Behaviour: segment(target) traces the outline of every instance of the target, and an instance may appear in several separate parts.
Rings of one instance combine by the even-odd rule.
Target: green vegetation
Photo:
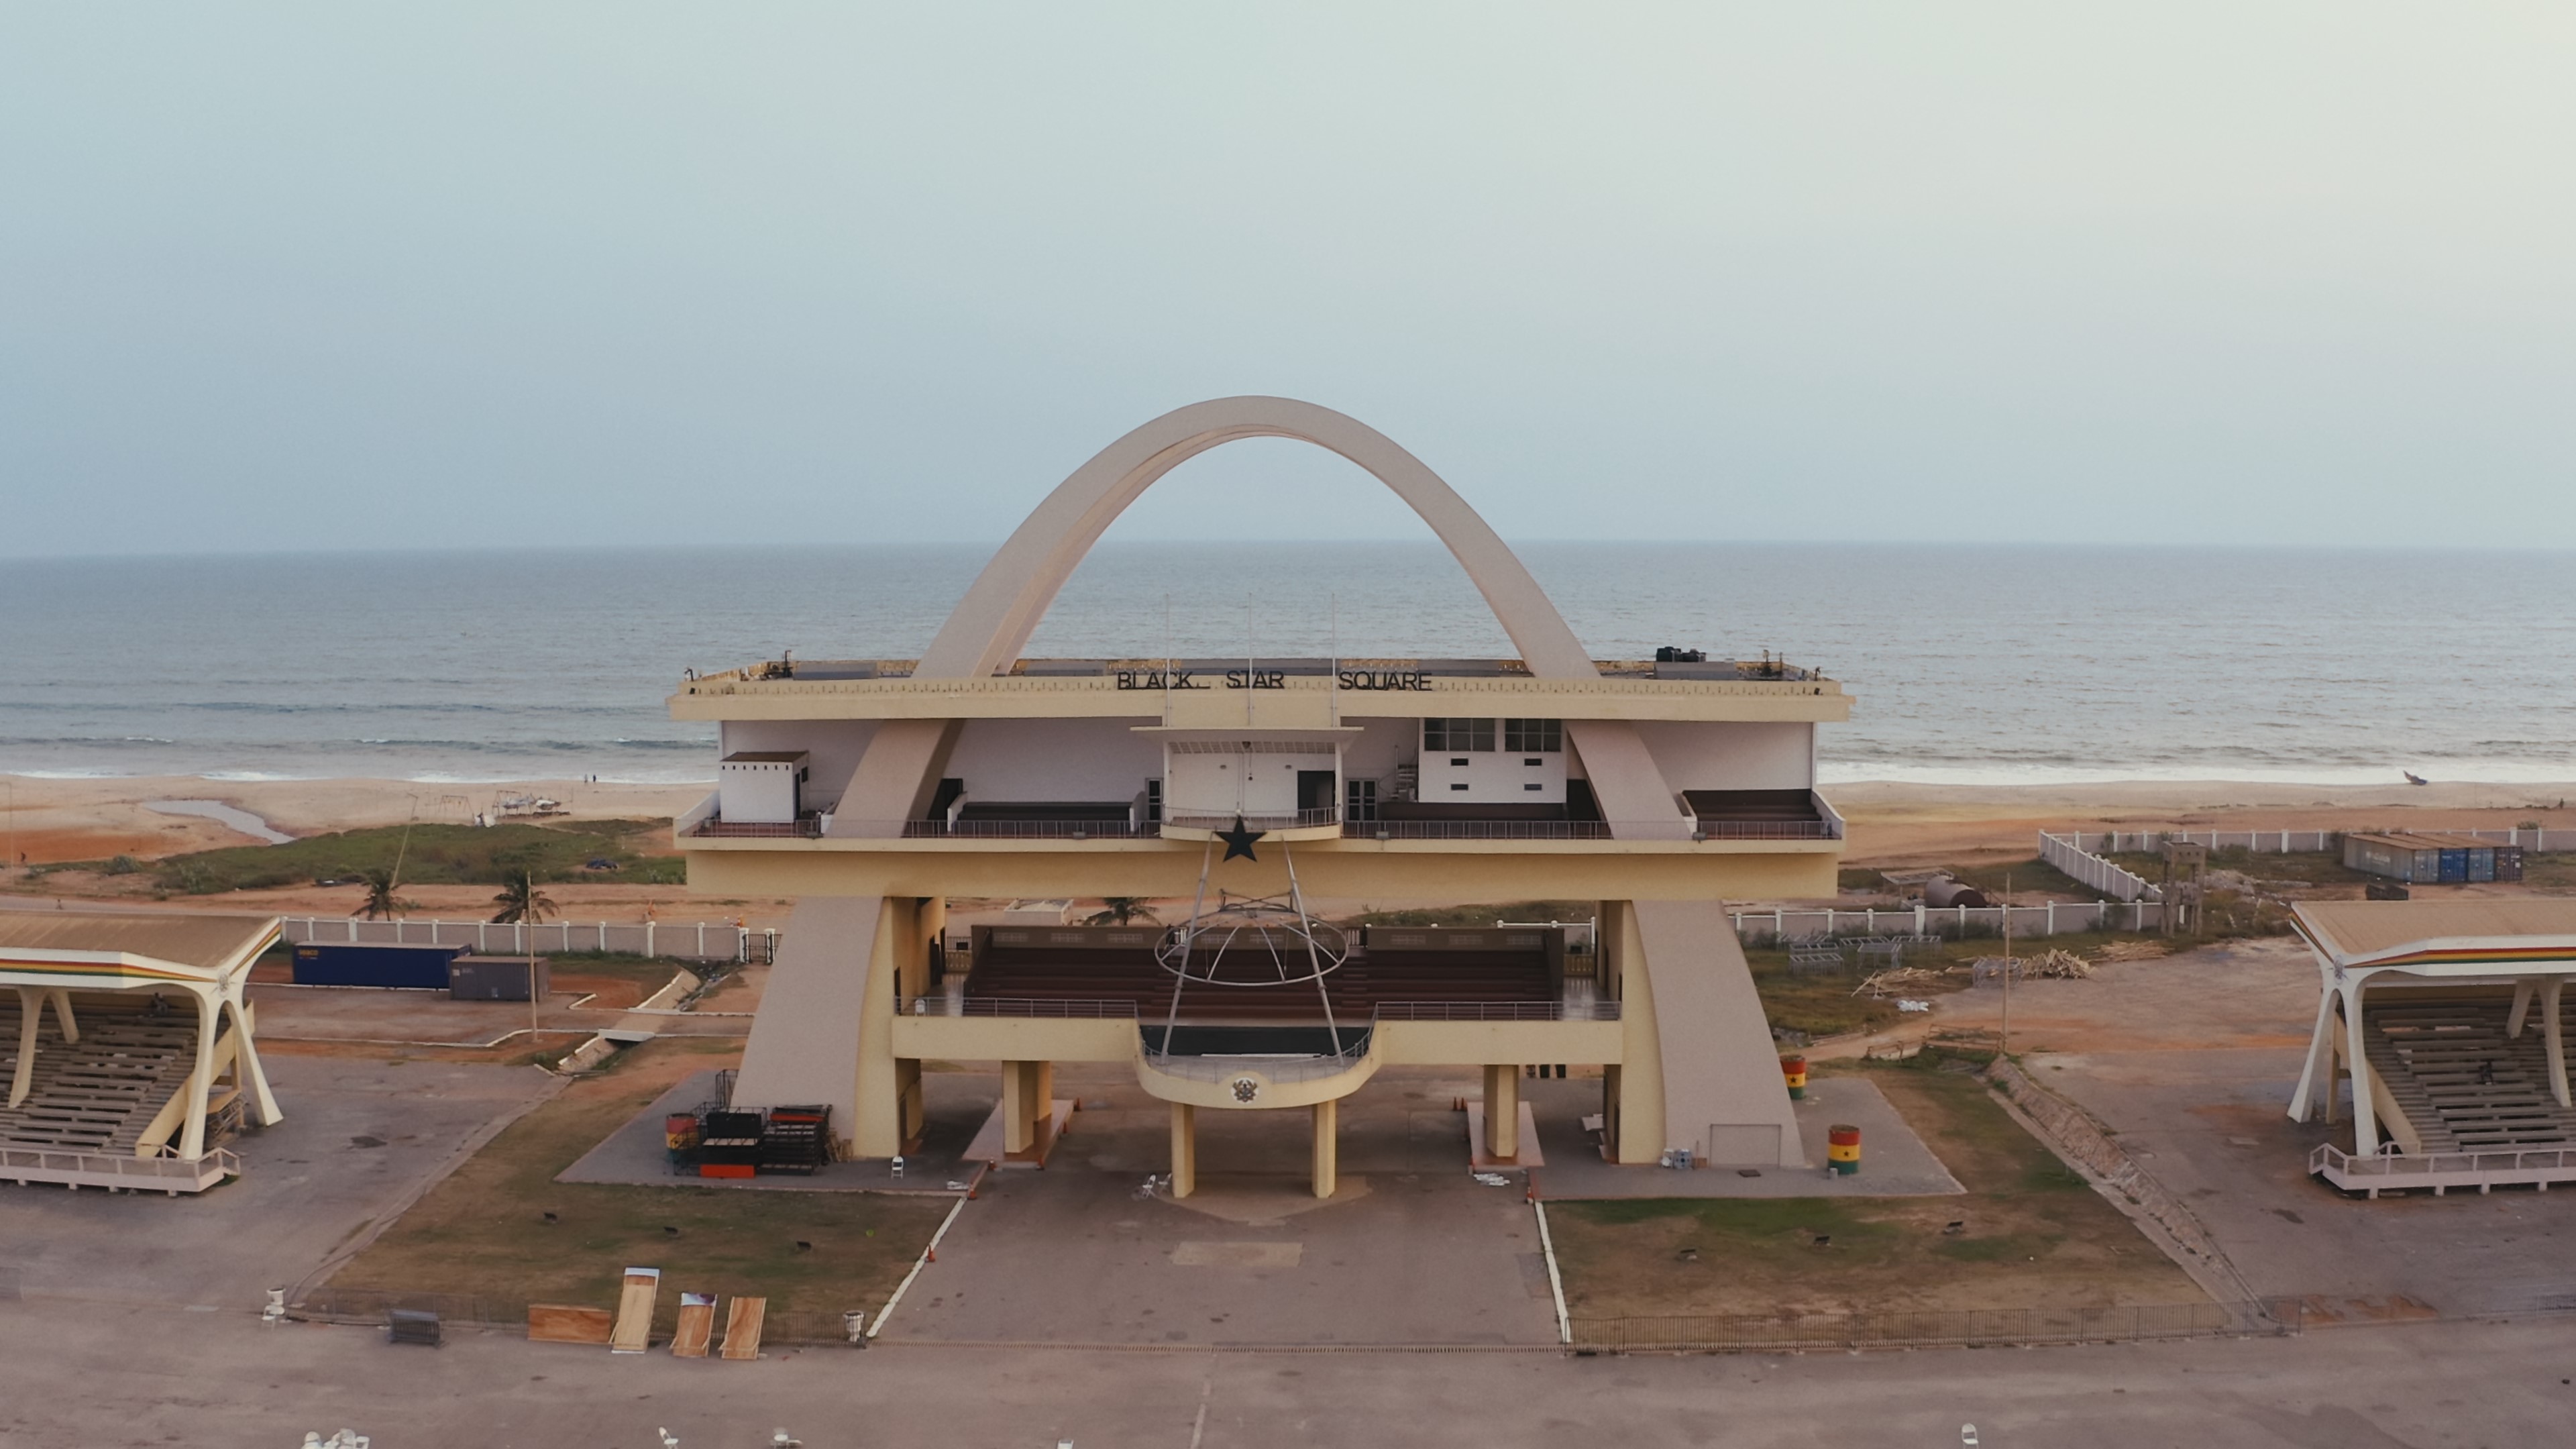
[[[1552,1203],[1549,1210],[1570,1308],[1579,1315],[1849,1311],[2197,1301],[2201,1293],[2111,1205],[2007,1116],[1974,1070],[1976,1059],[1926,1053],[1906,1063],[1856,1069],[1881,1089],[1968,1192],[1963,1196],[1916,1198],[1669,1199]]]
[[[666,1271],[656,1334],[669,1332],[679,1290],[768,1296],[773,1337],[856,1308],[876,1309],[915,1259],[951,1203],[945,1196],[833,1192],[761,1192],[695,1186],[682,1179],[655,1186],[556,1183],[553,1178],[691,1072],[727,1065],[738,1043],[681,1040],[654,1042],[621,1055],[602,1076],[575,1082],[502,1133],[421,1200],[332,1280],[331,1287],[467,1295],[505,1304],[539,1302],[614,1307],[623,1267],[643,1263]]]
[[[2238,846],[2211,851],[2208,864],[2212,870],[2233,871],[2272,886],[2360,885],[2378,878],[2346,867],[2336,852],[2254,852]],[[2153,884],[2162,882],[2166,862],[2156,852],[2123,852],[2105,857]]]
[[[1991,894],[2003,892],[2008,877],[2013,893],[2034,892],[2069,895],[2088,900],[2100,899],[2100,893],[2062,873],[2042,860],[2034,857],[2019,861],[1959,868],[1953,872],[1957,879]]]
[[[166,858],[155,867],[158,885],[181,895],[280,887],[326,880],[360,883],[373,871],[391,874],[398,851],[402,857],[399,885],[460,884],[505,885],[516,873],[530,873],[538,883],[582,879],[657,884],[684,883],[686,862],[679,856],[644,853],[663,844],[667,821],[584,821],[551,826],[511,822],[487,828],[442,824],[384,827],[308,837],[281,844],[217,849]],[[614,870],[586,870],[594,859],[613,863]]]

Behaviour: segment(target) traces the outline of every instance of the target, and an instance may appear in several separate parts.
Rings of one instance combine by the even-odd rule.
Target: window
[[[1517,753],[1550,753],[1563,752],[1562,721],[1553,719],[1508,719],[1503,722],[1504,750]]]
[[[1378,781],[1370,779],[1354,779],[1346,781],[1346,804],[1345,819],[1352,821],[1374,821],[1378,819]]]
[[[1151,824],[1160,824],[1163,818],[1163,781],[1157,778],[1147,780],[1145,784],[1145,822]]]
[[[1453,751],[1468,752],[1493,752],[1496,746],[1495,720],[1487,719],[1431,718],[1424,721],[1424,750],[1429,753]]]

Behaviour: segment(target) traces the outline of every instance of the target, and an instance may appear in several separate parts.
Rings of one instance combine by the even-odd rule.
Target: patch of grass
[[[485,828],[443,824],[410,825],[407,848],[401,825],[307,837],[282,844],[223,848],[165,858],[155,868],[162,888],[185,895],[280,887],[328,879],[352,880],[365,870],[391,870],[399,852],[402,862],[400,885],[500,884],[505,874],[531,868],[540,881],[596,880],[656,884],[685,883],[685,858],[650,854],[667,822],[618,822],[535,825],[513,822]],[[613,862],[613,872],[584,869],[593,859]]]
[[[1955,868],[1953,872],[1957,879],[1990,893],[2001,893],[2008,878],[2013,892],[2040,892],[2075,896],[2081,899],[2100,899],[2100,893],[2064,874],[2037,857],[2017,861]]]
[[[2338,852],[2254,852],[2238,846],[2211,851],[2209,861],[2210,869],[2234,871],[2268,884],[2299,886],[2354,885],[2379,879],[2345,866]],[[2152,883],[2162,883],[2165,865],[2162,855],[2154,852],[2122,852],[2105,858]]]
[[[631,1264],[661,1267],[666,1275],[657,1332],[669,1332],[679,1291],[767,1296],[772,1315],[834,1315],[851,1308],[875,1309],[909,1268],[951,1205],[945,1197],[829,1192],[772,1192],[688,1186],[683,1178],[655,1186],[556,1183],[553,1178],[691,1072],[728,1064],[738,1044],[674,1039],[635,1047],[602,1076],[579,1080],[508,1128],[427,1195],[330,1281],[333,1287],[474,1296],[503,1303],[547,1302],[614,1307],[622,1270]]]
[[[2111,1205],[2006,1115],[1982,1080],[1929,1052],[1905,1064],[1850,1068],[1876,1084],[1969,1192],[1963,1196],[1918,1198],[1662,1199],[1550,1203],[1550,1218],[1570,1309],[1588,1315],[1737,1314],[2194,1302],[2204,1295]]]

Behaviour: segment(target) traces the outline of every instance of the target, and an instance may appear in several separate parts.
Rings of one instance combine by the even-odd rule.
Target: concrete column
[[[1312,1106],[1313,1134],[1311,1178],[1313,1195],[1320,1199],[1329,1199],[1337,1189],[1337,1150],[1338,1100],[1327,1100]]]
[[[1003,1062],[1004,1149],[1010,1153],[1028,1152],[1036,1146],[1051,1109],[1051,1062],[1007,1061]]]
[[[1484,1069],[1484,1102],[1487,1152],[1492,1157],[1506,1161],[1516,1159],[1518,1148],[1517,1136],[1519,1064],[1486,1065]]]
[[[2334,1084],[2332,1032],[2333,1026],[2332,1005],[2334,998],[2330,992],[2321,992],[2319,1007],[2303,1069],[2288,1114],[2291,1121],[2306,1122],[2315,1112],[2320,1083],[2324,1094],[2326,1120],[2333,1121],[2332,1097]]]
[[[2563,1109],[2571,1105],[2570,1089],[2563,1043],[2563,1030],[2561,1020],[2561,998],[2566,977],[2551,977],[2542,989],[2543,1032],[2553,1098]]]
[[[77,1044],[81,1038],[74,1014],[69,990],[65,988],[54,988],[49,993],[54,1006],[60,1031],[66,1044]]]
[[[212,991],[197,992],[198,1036],[194,1066],[187,1084],[187,1104],[178,1156],[184,1160],[195,1160],[204,1156],[205,1120],[213,1072],[213,1056],[219,1024],[219,1002]]]
[[[43,1002],[42,992],[20,986],[17,990],[21,1014],[21,1026],[18,1053],[8,1106],[13,1109],[21,1105],[30,1092]]]
[[[2355,1150],[2360,1155],[2376,1155],[2380,1144],[2371,1089],[2371,1071],[2365,1053],[2364,1019],[2361,1004],[2363,984],[2359,977],[2347,982],[2342,989],[2345,1005],[2348,1063],[2353,1083]]]
[[[2509,1040],[2518,1040],[2526,1024],[2530,1008],[2534,999],[2537,983],[2533,978],[2525,977],[2516,981],[2506,1033]]]
[[[284,1120],[284,1114],[279,1109],[255,1048],[249,1015],[242,997],[242,988],[237,982],[227,1000],[236,1038],[236,1071],[239,1078],[249,1089],[262,1126],[275,1125]]]
[[[1174,1198],[1186,1198],[1195,1192],[1195,1166],[1194,1107],[1185,1103],[1173,1102],[1171,1106],[1171,1147],[1170,1188]]]

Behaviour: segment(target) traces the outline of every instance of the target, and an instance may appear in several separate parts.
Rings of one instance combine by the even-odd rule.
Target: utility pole
[[[2012,950],[2010,903],[2011,876],[2008,871],[2005,876],[2002,906],[2002,917],[2005,958],[2003,969],[2003,991],[1999,1053],[2003,1057],[2009,1058],[2010,990],[2015,970],[2015,962]]]

